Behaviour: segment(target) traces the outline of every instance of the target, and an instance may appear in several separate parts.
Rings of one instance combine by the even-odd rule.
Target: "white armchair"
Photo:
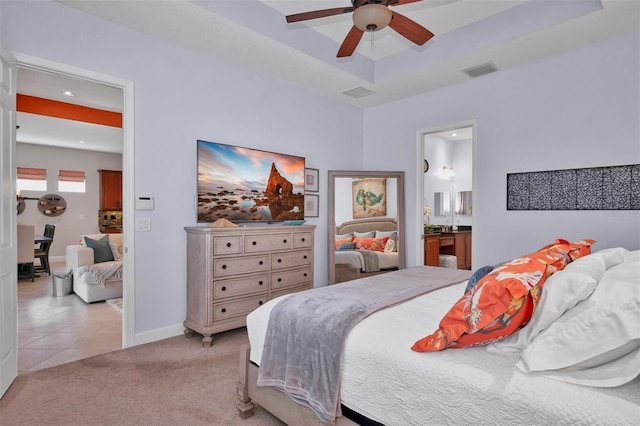
[[[123,291],[123,285],[121,276],[112,276],[106,279],[104,287],[98,284],[91,273],[80,273],[82,267],[90,267],[94,265],[94,250],[84,245],[71,245],[66,247],[66,267],[67,271],[72,271],[73,277],[73,291],[82,299],[87,303],[89,303],[122,297]],[[122,260],[113,260],[115,261],[103,262],[100,264],[105,266],[118,264],[122,265]],[[91,238],[98,239],[105,235],[87,235]],[[107,235],[122,235],[120,234],[104,234]]]

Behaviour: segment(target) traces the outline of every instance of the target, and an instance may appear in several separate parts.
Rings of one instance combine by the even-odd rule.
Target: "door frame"
[[[123,96],[123,127],[122,179],[123,191],[123,303],[122,346],[126,348],[135,344],[135,283],[134,279],[135,273],[135,255],[134,201],[134,104],[134,85],[131,81],[89,70],[36,57],[16,52],[12,52],[18,67],[34,69],[39,71],[56,73],[67,77],[90,81],[114,87],[122,90]]]
[[[423,228],[424,184],[424,170],[423,161],[425,157],[424,146],[424,139],[426,135],[468,127],[472,127],[472,203],[475,212],[477,190],[476,192],[477,176],[477,161],[478,141],[477,137],[478,125],[476,118],[471,120],[421,129],[416,132],[416,216],[416,237],[414,240],[416,257],[415,264],[421,266],[424,262],[424,254],[422,232],[420,232]],[[475,260],[476,244],[477,238],[472,238],[472,264]],[[472,229],[476,229],[476,224],[477,214],[472,214]],[[474,264],[471,269],[474,270]]]

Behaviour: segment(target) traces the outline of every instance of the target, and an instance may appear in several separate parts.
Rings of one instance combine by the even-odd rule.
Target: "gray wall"
[[[97,217],[99,206],[99,180],[98,169],[121,170],[122,166],[122,155],[74,149],[51,147],[41,145],[22,143],[17,143],[16,152],[16,163],[18,167],[26,167],[43,168],[47,170],[47,191],[24,191],[20,194],[25,197],[39,197],[46,194],[57,194],[62,196],[68,205],[64,214],[56,217],[45,216],[37,209],[37,200],[25,200],[25,211],[17,217],[18,222],[35,225],[36,233],[42,234],[45,224],[52,224],[56,225],[54,241],[50,249],[50,261],[64,261],[66,245],[77,244],[81,235],[99,233]],[[86,193],[62,193],[58,191],[57,175],[59,170],[85,171]]]
[[[506,173],[516,172],[636,164],[640,163],[640,35],[636,33],[593,45],[521,68],[493,73],[452,87],[365,111],[365,166],[370,169],[380,168],[406,170],[408,226],[408,236],[417,235],[416,222],[416,179],[415,159],[417,131],[477,119],[474,179],[476,200],[473,213],[476,224],[472,237],[477,248],[474,260],[475,267],[495,263],[533,251],[559,238],[572,239],[591,238],[597,240],[596,249],[623,245],[630,249],[640,249],[640,211],[506,211]],[[408,265],[415,265],[420,256],[415,246],[409,245]],[[388,150],[388,141],[393,141],[394,156],[379,155]]]

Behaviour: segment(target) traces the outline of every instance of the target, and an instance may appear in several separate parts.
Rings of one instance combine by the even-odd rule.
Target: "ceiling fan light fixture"
[[[392,18],[392,12],[387,6],[379,4],[366,4],[359,7],[353,12],[352,18],[355,26],[362,31],[366,32],[373,31],[378,31],[388,26]]]

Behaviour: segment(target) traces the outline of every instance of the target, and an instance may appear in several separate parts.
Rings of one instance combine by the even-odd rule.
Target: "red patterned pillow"
[[[352,240],[356,245],[356,250],[368,250],[384,252],[385,246],[389,238],[388,237],[378,238],[357,238],[357,237]]]
[[[504,264],[483,277],[471,290],[463,295],[445,315],[434,333],[415,342],[411,349],[418,352],[439,351],[448,348],[458,348],[483,344],[508,336],[523,326],[526,325],[534,311],[547,275],[547,263],[528,257],[523,257]]]
[[[341,238],[335,240],[335,249],[338,250],[341,244],[344,243],[348,243],[353,242],[354,239],[352,238]]]

